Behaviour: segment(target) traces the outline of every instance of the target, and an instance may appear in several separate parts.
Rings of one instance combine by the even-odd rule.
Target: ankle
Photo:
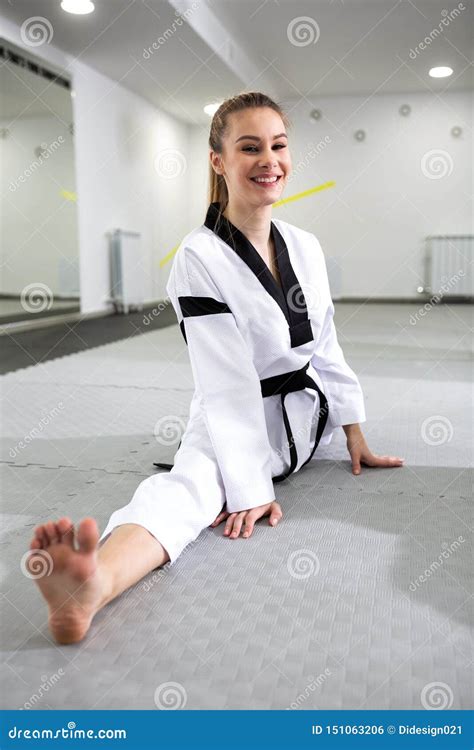
[[[102,592],[101,599],[97,608],[97,612],[101,609],[115,597],[113,583],[113,577],[105,564],[98,560],[98,570],[101,582]]]

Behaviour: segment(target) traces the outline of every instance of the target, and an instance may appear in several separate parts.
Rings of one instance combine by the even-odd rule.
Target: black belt
[[[280,482],[287,478],[296,469],[298,458],[295,443],[285,405],[286,394],[309,388],[317,391],[319,398],[318,424],[314,444],[310,454],[302,466],[310,461],[319,443],[328,419],[328,403],[325,395],[307,372],[309,363],[301,369],[280,375],[270,377],[260,381],[263,398],[274,395],[281,395],[283,418],[287,436],[290,453],[290,466],[287,472],[273,478],[273,482]]]
[[[295,443],[285,405],[286,394],[309,388],[315,390],[319,396],[318,426],[316,432],[315,441],[310,454],[302,466],[309,462],[318,446],[321,437],[327,422],[329,409],[326,397],[316,383],[307,372],[310,363],[307,363],[304,367],[298,370],[266,378],[260,381],[263,398],[275,395],[281,395],[282,412],[290,453],[290,466],[287,472],[272,478],[273,482],[281,482],[294,472],[297,465],[298,459]],[[154,466],[167,469],[172,469],[174,464],[154,463]]]

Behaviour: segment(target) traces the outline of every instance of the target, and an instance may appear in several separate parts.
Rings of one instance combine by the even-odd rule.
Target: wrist
[[[357,434],[361,434],[361,430],[360,425],[359,423],[351,423],[353,424],[342,425],[344,431],[346,435],[347,436]]]

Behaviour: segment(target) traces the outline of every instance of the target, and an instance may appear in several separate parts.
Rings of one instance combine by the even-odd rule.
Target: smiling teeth
[[[278,177],[275,177],[271,178],[252,178],[254,181],[259,182],[266,182],[268,183],[277,181]]]

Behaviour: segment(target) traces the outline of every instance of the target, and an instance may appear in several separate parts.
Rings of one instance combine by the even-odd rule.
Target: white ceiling
[[[97,11],[87,16],[73,16],[62,11],[58,0],[7,0],[0,13],[19,25],[32,16],[46,17],[54,29],[51,43],[184,121],[196,124],[209,123],[201,108],[205,103],[221,100],[242,90],[263,90],[282,102],[291,99],[306,99],[309,106],[315,106],[322,95],[401,93],[421,91],[448,91],[473,88],[472,46],[474,6],[471,0],[464,0],[465,10],[446,27],[440,22],[458,3],[444,0],[217,0],[196,0],[197,7],[180,26],[175,22],[192,0],[95,0]],[[308,17],[316,42],[301,45],[289,40],[289,25],[298,23],[299,17]],[[430,79],[428,69],[439,64],[452,66],[454,73],[449,79]],[[443,29],[430,45],[413,60],[409,52],[441,25]],[[166,33],[167,39],[145,60],[143,52]],[[292,41],[307,42],[307,37],[295,35]],[[34,56],[41,56],[41,47],[33,47]]]

